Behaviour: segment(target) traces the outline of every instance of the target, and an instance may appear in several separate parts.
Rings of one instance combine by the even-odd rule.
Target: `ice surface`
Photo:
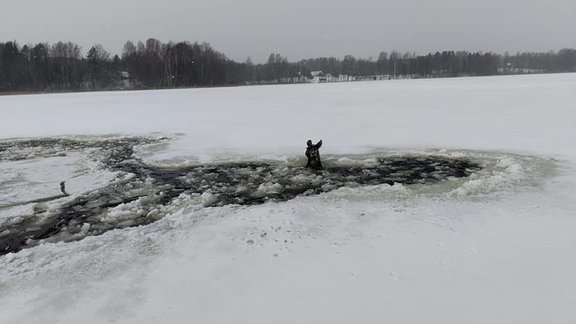
[[[305,140],[323,138],[322,159],[327,166],[355,165],[365,167],[377,165],[379,156],[441,156],[472,159],[483,167],[466,178],[452,178],[432,184],[345,186],[320,194],[249,206],[229,205],[204,208],[201,193],[182,193],[150,210],[143,216],[159,219],[145,226],[119,228],[86,238],[86,233],[99,230],[83,220],[77,224],[76,241],[48,243],[0,256],[0,323],[50,322],[55,323],[219,323],[360,323],[575,323],[576,245],[576,198],[575,74],[287,86],[0,97],[0,138],[61,136],[91,140],[93,136],[143,135],[171,140],[137,146],[133,157],[148,165],[179,169],[204,164],[256,161],[290,166],[304,164]],[[111,170],[101,167],[99,152],[59,155],[62,150],[55,141],[53,150],[39,154],[24,148],[15,153],[0,149],[0,156],[19,154],[24,160],[0,160],[2,201],[28,199],[23,189],[15,196],[4,187],[30,182],[30,198],[42,196],[40,187],[58,195],[60,178],[87,177],[85,188],[77,184],[78,193],[119,188],[118,194],[133,195],[134,200],[113,205],[109,212],[92,216],[128,223],[156,196],[141,195],[158,183],[122,171],[105,176]],[[29,204],[12,207],[2,220],[25,220],[35,208]],[[65,200],[83,197],[78,195],[38,204],[49,218]],[[289,177],[296,183],[308,184],[320,179],[302,174]],[[261,190],[272,194],[278,187],[271,181]],[[126,191],[124,185],[135,181],[139,185]],[[86,158],[92,166],[82,169]],[[250,190],[239,185],[236,191]]]

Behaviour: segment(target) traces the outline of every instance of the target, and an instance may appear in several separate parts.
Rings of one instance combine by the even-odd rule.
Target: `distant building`
[[[134,82],[131,80],[129,72],[125,71],[122,71],[118,72],[119,79],[117,83],[117,87],[121,89],[133,89],[134,87]]]
[[[340,82],[348,81],[349,80],[348,75],[341,74],[340,76],[339,74],[337,81]]]
[[[311,72],[312,78],[312,82],[318,83],[323,82],[327,82],[327,75],[321,71],[313,71]]]

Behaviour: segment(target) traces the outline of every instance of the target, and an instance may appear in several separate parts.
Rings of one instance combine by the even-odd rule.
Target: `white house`
[[[321,71],[313,71],[311,72],[312,78],[312,82],[318,83],[321,82],[327,82],[327,75]]]

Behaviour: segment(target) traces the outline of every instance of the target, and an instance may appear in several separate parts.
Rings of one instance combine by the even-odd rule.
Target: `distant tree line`
[[[332,58],[319,58],[304,60],[299,63],[313,70],[318,70],[335,75],[365,76],[376,75],[385,75],[391,77],[430,78],[431,77],[484,76],[489,75],[523,73],[543,73],[576,72],[576,49],[563,49],[558,52],[536,53],[518,53],[514,55],[489,53],[458,51],[447,51],[432,53],[425,55],[419,55],[408,53],[401,54],[395,51],[389,53],[381,52],[377,60],[357,59],[349,54],[342,59]]]
[[[255,84],[308,82],[312,71],[322,71],[333,76],[345,76],[351,79],[371,77],[388,78],[420,78],[494,75],[499,74],[576,72],[576,49],[563,49],[557,52],[504,54],[458,51],[448,51],[419,55],[413,53],[383,52],[375,59],[362,59],[348,55],[343,58],[326,57],[290,62],[279,54],[271,54],[265,64],[254,64],[249,57],[245,62],[235,62],[205,43],[174,42],[164,43],[155,39],[149,39],[145,42],[126,42],[121,56],[113,56],[100,45],[91,46],[84,56],[79,45],[69,42],[28,44],[20,47],[15,41],[0,43],[0,92],[45,92],[123,89],[147,89]]]

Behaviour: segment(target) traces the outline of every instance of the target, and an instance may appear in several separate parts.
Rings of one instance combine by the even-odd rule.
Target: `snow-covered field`
[[[96,225],[81,222],[56,238],[30,242],[29,246],[16,253],[0,253],[0,323],[507,323],[576,323],[576,74],[549,75],[394,81],[180,90],[36,95],[0,97],[0,229],[0,241],[22,223],[29,232],[51,222],[55,212],[70,202],[97,193],[121,192],[137,199],[117,205],[96,216],[102,224],[114,224],[99,236],[91,232]],[[164,170],[240,162],[262,162],[303,175],[289,175],[294,182],[307,183],[324,180],[299,168],[307,162],[303,156],[307,140],[323,140],[322,157],[327,166],[354,165],[367,168],[381,158],[398,157],[466,159],[483,167],[464,178],[449,177],[435,183],[358,185],[350,181],[317,194],[253,205],[219,204],[211,186],[204,194],[182,194],[167,201],[153,200],[165,194],[152,189],[155,183],[120,168],[105,168],[102,163],[110,158],[102,143],[128,143],[138,135],[151,141],[134,147],[133,159]],[[256,190],[271,193],[281,189],[272,180]],[[134,219],[145,216],[157,221],[134,228]],[[58,184],[65,180],[67,195],[63,195]]]

